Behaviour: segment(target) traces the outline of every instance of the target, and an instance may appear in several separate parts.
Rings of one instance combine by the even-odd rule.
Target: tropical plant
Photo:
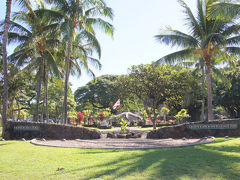
[[[65,123],[67,122],[67,97],[68,85],[70,69],[70,62],[72,54],[73,46],[73,42],[78,32],[85,31],[92,35],[93,37],[95,36],[94,25],[98,25],[100,27],[108,34],[113,35],[113,28],[111,24],[105,21],[98,16],[100,15],[109,18],[113,18],[112,10],[108,7],[106,5],[103,0],[86,0],[82,1],[78,0],[46,0],[46,2],[57,5],[55,10],[39,11],[39,13],[43,13],[54,19],[59,21],[64,41],[68,42],[66,46],[65,63],[65,68],[66,66],[65,75],[65,89],[62,122]],[[86,60],[84,64],[86,69],[88,69]]]
[[[213,4],[217,0],[197,0],[197,17],[194,16],[191,10],[183,0],[179,1],[184,10],[186,17],[186,23],[191,33],[187,34],[174,29],[168,28],[167,31],[155,36],[157,40],[168,45],[177,46],[185,49],[169,54],[161,58],[156,62],[161,63],[174,63],[178,61],[184,61],[188,59],[198,60],[199,58],[203,58],[206,72],[207,89],[208,101],[208,120],[213,120],[212,95],[212,68],[215,63],[230,60],[230,55],[235,55],[240,53],[240,48],[236,46],[239,44],[239,37],[238,33],[240,28],[240,26],[235,24],[231,21],[224,21],[216,19],[209,19],[207,18],[211,12],[211,8]]]
[[[122,133],[126,133],[127,131],[128,123],[129,122],[120,115],[118,116],[117,116],[120,126],[121,124],[120,128],[121,126],[121,131]]]
[[[3,68],[3,72],[4,86],[4,90],[3,109],[2,117],[3,133],[3,137],[5,132],[5,130],[4,132],[5,126],[5,124],[7,120],[8,99],[8,72],[7,51],[8,33],[9,26],[10,20],[11,10],[12,4],[12,0],[6,0],[6,14],[4,24],[2,42],[2,50]],[[29,0],[17,0],[17,1],[19,4],[19,6],[27,6],[29,2]]]
[[[57,38],[56,29],[58,25],[57,23],[53,24],[44,16],[41,17],[36,15],[34,11],[30,5],[29,5],[26,12],[22,11],[15,13],[13,17],[13,21],[10,22],[9,37],[9,43],[16,42],[22,43],[16,47],[13,54],[9,56],[10,61],[14,62],[18,66],[25,66],[24,70],[33,70],[37,69],[38,73],[36,75],[37,80],[38,78],[36,106],[35,116],[34,120],[38,122],[40,96],[41,92],[41,85],[44,78],[44,71],[48,73],[46,66],[53,68],[57,73],[58,71],[57,66],[53,54],[53,47],[55,47],[59,41]],[[47,77],[44,79],[46,83],[46,81]],[[54,28],[54,33],[52,32]]]
[[[186,109],[182,109],[174,116],[179,123],[182,123],[184,119],[190,117],[187,110]]]

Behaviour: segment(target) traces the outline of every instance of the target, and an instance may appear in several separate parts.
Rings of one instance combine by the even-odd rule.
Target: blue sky
[[[110,7],[114,10],[115,17],[112,23],[115,29],[114,40],[102,33],[98,33],[98,38],[101,44],[102,50],[102,55],[101,62],[103,66],[101,71],[94,71],[97,76],[108,74],[114,74],[118,75],[123,74],[127,74],[127,69],[133,65],[144,64],[150,63],[171,52],[174,52],[176,49],[160,44],[154,39],[154,35],[157,35],[160,31],[160,29],[170,25],[172,28],[188,32],[187,28],[184,25],[184,17],[182,11],[183,10],[177,0],[105,0]],[[80,78],[70,77],[70,81],[72,84],[72,90],[75,91],[78,87],[82,86],[91,80],[85,73]],[[0,6],[1,10],[0,17],[1,20],[5,17],[5,0],[0,0]],[[184,0],[194,12],[196,5],[196,0]],[[16,4],[12,11],[16,10]],[[12,51],[10,47],[8,51]]]

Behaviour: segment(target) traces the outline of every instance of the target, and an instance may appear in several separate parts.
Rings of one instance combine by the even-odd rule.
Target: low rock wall
[[[165,127],[162,127],[154,131],[152,131],[147,134],[147,138],[152,139],[160,139],[173,138],[177,139],[185,137],[186,138],[200,138],[208,136],[221,137],[229,136],[230,137],[236,137],[240,136],[240,119],[234,119],[229,120],[218,120],[206,122],[200,122],[188,123],[177,125]]]
[[[100,131],[95,130],[91,130],[83,127],[77,127],[68,125],[54,124],[41,123],[33,122],[19,122],[9,121],[6,123],[6,127],[3,133],[3,138],[7,140],[22,139],[20,138],[31,139],[35,138],[56,139],[99,139],[101,135]]]

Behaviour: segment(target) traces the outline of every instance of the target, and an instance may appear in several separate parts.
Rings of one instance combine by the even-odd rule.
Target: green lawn
[[[4,179],[8,180],[15,179],[125,179],[162,179],[177,180],[182,179],[186,180],[195,179],[214,179],[239,180],[240,174],[240,138],[233,138],[229,139],[217,138],[215,143],[184,148],[155,149],[145,150],[111,150],[89,149],[59,148],[36,146],[30,144],[29,141],[25,142],[19,141],[10,141],[0,142],[0,179]],[[63,170],[57,171],[58,168],[64,168]]]

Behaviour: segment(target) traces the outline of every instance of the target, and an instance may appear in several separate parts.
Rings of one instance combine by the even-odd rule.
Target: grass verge
[[[214,143],[184,148],[151,149],[147,150],[112,150],[90,149],[59,148],[36,146],[29,143],[29,141],[24,142],[20,141],[10,141],[0,142],[0,178],[9,180],[14,179],[95,179],[164,179],[179,180],[202,179],[225,179],[238,180],[240,176],[240,138],[231,138],[229,139],[217,138]]]

